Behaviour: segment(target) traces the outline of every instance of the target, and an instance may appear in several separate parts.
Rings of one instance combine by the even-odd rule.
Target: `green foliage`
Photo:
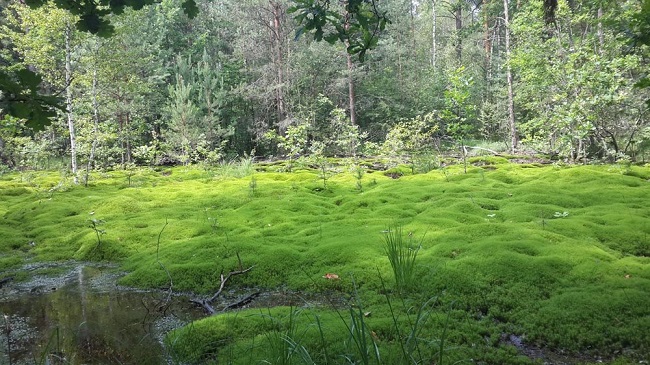
[[[415,288],[415,266],[418,253],[422,246],[421,241],[418,246],[413,246],[412,237],[413,233],[409,232],[408,237],[408,241],[403,238],[402,226],[389,226],[384,235],[384,239],[385,243],[384,250],[392,268],[396,284],[396,288],[399,293],[405,294]]]
[[[27,69],[22,69],[11,73],[0,70],[0,109],[5,110],[7,114],[15,118],[26,121],[25,125],[36,130],[41,130],[51,123],[51,119],[56,115],[56,110],[64,110],[61,99],[55,96],[40,95],[40,89],[41,77],[32,71]]]
[[[339,41],[346,45],[348,53],[358,55],[359,60],[363,62],[367,51],[376,47],[379,33],[385,29],[386,25],[390,22],[385,13],[378,10],[376,0],[351,0],[346,2],[341,10],[329,3],[316,0],[296,0],[294,6],[287,11],[297,14],[293,17],[301,26],[296,33],[296,38],[306,31],[313,32],[314,39],[318,41],[325,40],[332,44]]]
[[[474,129],[473,125],[476,115],[476,107],[471,98],[471,93],[474,83],[473,78],[469,75],[465,67],[461,66],[449,74],[449,84],[444,93],[445,99],[445,107],[440,116],[443,122],[442,132],[456,140],[462,140],[472,134]]]
[[[532,1],[514,21],[513,31],[518,39],[519,46],[513,50],[512,65],[520,77],[517,87],[517,101],[527,116],[520,129],[525,133],[525,141],[538,150],[555,154],[572,160],[590,158],[606,158],[613,161],[625,155],[633,155],[632,140],[636,140],[639,133],[645,126],[644,118],[647,110],[643,105],[644,93],[634,88],[635,77],[630,77],[630,73],[639,75],[644,66],[639,55],[628,53],[622,39],[606,33],[598,37],[594,34],[579,38],[569,32],[551,32],[551,39],[540,42],[540,38],[549,37],[547,27],[537,19],[541,10],[541,1]],[[587,18],[590,7],[583,7],[577,15],[566,2],[560,2],[555,19],[565,29],[579,28]],[[605,22],[620,16],[615,6],[605,12],[601,21]],[[557,57],[544,57],[553,52]]]
[[[412,172],[421,167],[426,166],[431,160],[435,159],[435,153],[434,149],[435,143],[434,139],[436,134],[439,130],[439,119],[436,113],[429,113],[423,116],[418,116],[410,120],[401,121],[391,128],[381,148],[383,155],[388,157],[391,164],[395,165],[403,162],[410,161],[412,165]],[[424,168],[422,172],[429,172],[431,169]]]

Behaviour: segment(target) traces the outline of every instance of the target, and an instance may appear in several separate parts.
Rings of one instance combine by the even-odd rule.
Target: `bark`
[[[77,153],[76,138],[73,114],[73,98],[71,84],[72,80],[71,45],[72,29],[70,23],[68,22],[65,29],[65,71],[66,93],[66,108],[67,120],[70,138],[71,160],[71,165],[74,183],[78,185],[77,169]]]
[[[514,110],[514,101],[513,84],[511,67],[509,63],[510,57],[510,39],[509,6],[509,0],[504,0],[504,12],[505,34],[505,43],[507,66],[506,72],[508,91],[508,105],[509,123],[511,138],[511,151],[513,154],[517,150],[518,144],[518,140]]]
[[[356,101],[355,94],[355,87],[353,77],[354,63],[352,59],[352,55],[347,51],[350,45],[349,41],[346,39],[344,43],[346,47],[347,74],[348,78],[348,92],[349,108],[350,120],[353,125],[356,125],[356,118],[355,105]],[[345,19],[345,29],[348,30],[349,28],[349,20],[350,14],[346,14]]]
[[[283,39],[282,32],[282,23],[283,11],[280,3],[275,1],[269,1],[273,18],[271,27],[272,31],[272,40],[277,82],[275,95],[278,121],[283,121],[286,115],[286,110],[284,98],[284,78],[285,80],[283,69],[283,48],[282,43]]]
[[[602,7],[599,7],[597,11],[598,22],[597,29],[599,43],[599,47],[598,51],[599,55],[603,55],[604,43],[604,36],[602,23],[603,11]]]
[[[436,68],[437,48],[437,21],[436,4],[436,0],[432,0],[432,39],[431,58],[431,62],[432,68]]]
[[[98,141],[97,142],[99,131],[99,104],[97,99],[98,85],[98,78],[96,66],[93,71],[92,94],[93,116],[93,137],[90,154],[88,160],[86,168],[86,174],[84,183],[87,187],[89,178],[89,170],[93,167],[96,150]]]
[[[251,266],[245,270],[243,267],[238,253],[237,255],[239,263],[239,270],[232,271],[224,276],[223,273],[220,276],[220,284],[219,288],[215,294],[209,298],[201,299],[192,299],[189,301],[202,307],[205,311],[211,315],[217,313],[213,306],[213,302],[220,296],[223,291],[228,280],[233,276],[244,274],[252,270],[255,266]],[[223,310],[235,308],[246,304],[253,300],[259,293],[259,292],[251,295],[235,303],[226,306]]]
[[[486,73],[488,80],[491,74],[491,67],[492,45],[492,40],[490,24],[490,20],[487,13],[484,16],[484,39],[485,63]],[[488,3],[489,5],[489,0],[486,0],[484,4],[484,9],[487,9]]]
[[[461,35],[462,25],[462,7],[460,3],[458,3],[454,11],[455,24],[456,36],[456,45],[455,43],[456,56],[459,63],[462,61],[462,39]]]
[[[130,136],[130,112],[126,112],[125,122],[126,124],[126,159],[128,163],[132,163],[132,154]]]
[[[413,0],[410,0],[409,8],[410,20],[410,25],[412,44],[411,50],[413,59],[416,59],[417,53],[416,29],[415,22],[415,15],[417,7],[418,4]]]

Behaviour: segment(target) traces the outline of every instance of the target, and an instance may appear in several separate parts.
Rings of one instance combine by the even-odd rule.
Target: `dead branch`
[[[242,262],[238,252],[237,255],[239,265],[239,269],[231,272],[224,276],[223,271],[220,275],[220,285],[216,293],[207,299],[191,299],[190,302],[198,305],[202,307],[211,315],[216,313],[216,311],[212,305],[215,300],[220,296],[228,281],[232,277],[238,275],[244,274],[250,271],[254,268],[254,265],[244,269],[242,263]],[[260,293],[255,293],[240,301],[236,303],[226,306],[223,310],[235,308],[239,307],[246,304],[254,299]],[[242,304],[240,303],[245,302]]]
[[[501,156],[503,155],[499,152],[489,149],[481,147],[475,146],[462,146],[465,150],[466,148],[482,150],[487,151],[495,155],[496,156]]]
[[[1,288],[6,284],[8,283],[14,279],[13,277],[5,277],[7,278],[0,279],[0,288]]]
[[[255,298],[261,294],[261,292],[256,292],[252,294],[251,294],[240,300],[234,303],[228,305],[223,308],[222,311],[227,311],[225,310],[240,308],[248,304],[254,300]]]

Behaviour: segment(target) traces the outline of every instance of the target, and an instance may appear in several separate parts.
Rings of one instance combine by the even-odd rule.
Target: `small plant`
[[[138,168],[136,164],[131,162],[129,163],[124,164],[124,167],[123,167],[127,177],[128,185],[130,188],[132,185],[132,179],[138,172]]]
[[[421,243],[416,246],[412,245],[409,238],[409,242],[405,242],[403,238],[402,227],[398,226],[389,228],[384,233],[385,247],[385,252],[390,262],[395,278],[397,291],[402,294],[413,288],[415,278],[414,271],[417,255],[421,247]],[[409,233],[409,237],[412,237],[412,233]]]
[[[216,217],[213,216],[208,214],[209,208],[206,207],[205,210],[206,216],[211,228],[213,232],[215,232],[219,226],[219,223]]]
[[[362,364],[367,365],[371,363],[371,359],[374,358],[377,364],[381,364],[381,359],[378,347],[373,337],[373,333],[368,327],[365,321],[367,315],[358,296],[356,284],[353,278],[353,283],[356,301],[355,305],[349,307],[350,322],[345,324],[350,336],[349,345],[354,345],[359,359],[345,355],[346,360],[351,364]]]
[[[284,151],[287,157],[286,172],[292,172],[294,167],[295,161],[298,158],[306,151],[308,144],[308,139],[309,123],[302,121],[297,123],[299,124],[289,126],[286,131],[284,136],[280,135],[274,131],[269,132],[265,135],[265,139],[277,143],[277,146]]]
[[[352,174],[356,181],[356,189],[360,191],[364,190],[363,189],[362,180],[366,172],[365,168],[361,165],[355,159],[350,165],[349,170]]]
[[[293,357],[297,355],[304,364],[315,364],[306,348],[300,342],[304,336],[308,328],[305,328],[300,331],[298,329],[298,318],[301,314],[303,310],[291,307],[287,318],[278,318],[272,315],[270,311],[262,317],[270,320],[271,324],[276,330],[268,332],[265,335],[267,342],[268,353],[271,358],[263,361],[263,363],[276,364],[294,364]]]
[[[101,236],[105,234],[107,232],[99,227],[105,223],[105,221],[100,219],[91,218],[90,221],[91,225],[90,228],[96,233],[97,243],[95,249],[99,248],[101,244]]]
[[[311,153],[309,157],[310,161],[315,165],[318,170],[318,177],[322,180],[323,184],[323,189],[326,190],[327,188],[327,181],[335,174],[330,163],[323,153],[325,145],[320,142],[314,142],[310,148]]]
[[[249,156],[249,154],[245,154],[238,159],[233,159],[227,162],[221,163],[218,170],[220,175],[226,177],[242,178],[249,175],[253,174],[254,170],[254,152],[253,150]]]
[[[253,175],[249,183],[249,196],[253,197],[254,196],[256,195],[257,191],[257,180],[255,176]]]
[[[402,362],[409,364],[425,364],[427,360],[421,351],[432,344],[428,341],[423,344],[425,341],[422,337],[423,328],[430,316],[431,312],[429,309],[435,306],[438,302],[438,298],[434,297],[428,300],[422,305],[418,309],[414,317],[410,314],[411,304],[407,304],[403,297],[401,301],[403,308],[408,309],[406,312],[408,321],[408,331],[402,331],[398,320],[398,316],[394,308],[383,279],[380,272],[379,275],[382,285],[398,339],[397,337],[402,354]],[[439,358],[439,364],[442,364],[442,358]],[[442,344],[445,339],[441,339]]]
[[[553,216],[555,218],[564,218],[568,216],[569,216],[569,212],[565,211],[563,212],[555,212]]]
[[[449,176],[450,178],[450,174],[446,167],[443,167],[442,170],[443,175],[444,173],[445,179],[448,183],[450,181]]]

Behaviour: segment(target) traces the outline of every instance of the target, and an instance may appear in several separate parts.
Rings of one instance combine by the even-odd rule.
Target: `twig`
[[[238,252],[237,254],[239,270],[229,272],[228,274],[224,276],[223,271],[220,275],[220,285],[216,293],[207,299],[190,299],[190,302],[198,305],[202,307],[211,315],[216,313],[216,311],[212,305],[215,300],[221,295],[225,286],[229,279],[233,276],[244,274],[248,272],[254,268],[254,265],[244,270],[243,267],[242,261]],[[223,310],[234,308],[238,307],[247,303],[251,301],[259,294],[259,292],[251,295],[236,303],[226,306]]]
[[[165,301],[167,303],[170,301],[172,293],[173,285],[173,281],[171,276],[169,272],[164,265],[160,260],[159,256],[159,252],[161,236],[164,230],[168,224],[167,218],[164,225],[159,233],[157,241],[156,261],[160,266],[166,273],[169,279],[170,284],[168,289],[168,293],[167,297]]]
[[[234,303],[228,305],[223,308],[222,311],[227,311],[225,310],[239,308],[249,303],[255,299],[255,298],[261,294],[261,292],[256,292],[252,294],[251,294],[240,300]]]
[[[243,274],[253,269],[254,266],[252,266],[247,269],[229,272],[225,277],[222,273],[220,276],[221,282],[220,286],[218,290],[209,300],[210,303],[217,299],[223,290],[228,280],[233,276]],[[241,266],[241,261],[240,264]]]
[[[463,148],[477,149],[487,151],[495,155],[496,156],[500,156],[503,155],[499,152],[489,149],[481,147],[473,146],[463,146]]]

